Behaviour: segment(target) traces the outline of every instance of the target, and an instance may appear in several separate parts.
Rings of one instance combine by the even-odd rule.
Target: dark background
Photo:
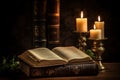
[[[73,31],[75,31],[75,26],[76,28],[75,22],[75,18],[78,17],[79,17],[80,11],[83,10],[85,15],[83,16],[88,18],[88,29],[92,29],[90,28],[94,26],[93,25],[94,21],[97,20],[97,16],[100,15],[102,19],[105,23],[105,35],[108,39],[104,41],[105,52],[104,53],[102,56],[103,57],[103,61],[110,62],[120,62],[119,51],[120,44],[119,41],[120,41],[119,36],[119,24],[120,22],[119,17],[120,19],[119,5],[117,1],[113,0],[107,1],[109,0],[61,0],[60,7],[60,37],[61,45],[65,46],[70,45],[74,45],[73,35]],[[0,52],[0,56],[10,56],[17,55],[28,49],[32,48],[32,35],[33,37],[32,29],[33,3],[34,0],[27,0],[29,1],[23,0],[11,0],[9,1],[5,1],[1,2],[3,6],[1,8],[1,26],[0,33],[1,36],[0,41],[0,47],[1,45]]]

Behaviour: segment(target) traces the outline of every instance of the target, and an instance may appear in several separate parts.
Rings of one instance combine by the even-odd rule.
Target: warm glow
[[[83,11],[81,11],[81,18],[83,18]]]
[[[94,24],[93,28],[96,29],[96,26]]]
[[[100,21],[100,16],[98,16],[98,21]]]

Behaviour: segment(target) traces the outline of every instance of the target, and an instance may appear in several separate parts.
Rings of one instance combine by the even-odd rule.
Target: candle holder
[[[87,38],[87,32],[81,32],[83,33],[79,33],[78,44],[78,48],[83,51],[85,52],[86,51],[87,43],[86,44]]]
[[[90,38],[88,39],[93,41],[93,46],[91,50],[94,52],[96,58],[95,59],[95,60],[98,64],[98,66],[100,70],[104,70],[105,68],[103,64],[102,63],[102,57],[101,57],[105,50],[105,48],[103,46],[103,42],[101,42],[107,39],[108,38],[100,39],[90,39]]]

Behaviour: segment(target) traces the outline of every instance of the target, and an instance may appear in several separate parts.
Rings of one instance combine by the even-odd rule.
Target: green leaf
[[[86,53],[94,59],[95,59],[95,54],[91,51],[93,50],[88,49],[87,51],[86,49]]]

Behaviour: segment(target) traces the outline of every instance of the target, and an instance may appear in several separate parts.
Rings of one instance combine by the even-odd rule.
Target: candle
[[[83,18],[83,11],[81,11],[81,18],[76,18],[76,28],[77,32],[81,32],[79,33],[83,32],[87,32],[87,18]]]
[[[90,39],[96,39],[94,40],[101,39],[102,35],[101,37],[101,29],[96,29],[96,26],[94,24],[94,29],[91,29],[90,32]]]
[[[100,21],[100,16],[98,16],[98,21],[95,21],[96,30],[97,29],[101,29],[101,33],[103,39],[104,37],[104,21]]]

